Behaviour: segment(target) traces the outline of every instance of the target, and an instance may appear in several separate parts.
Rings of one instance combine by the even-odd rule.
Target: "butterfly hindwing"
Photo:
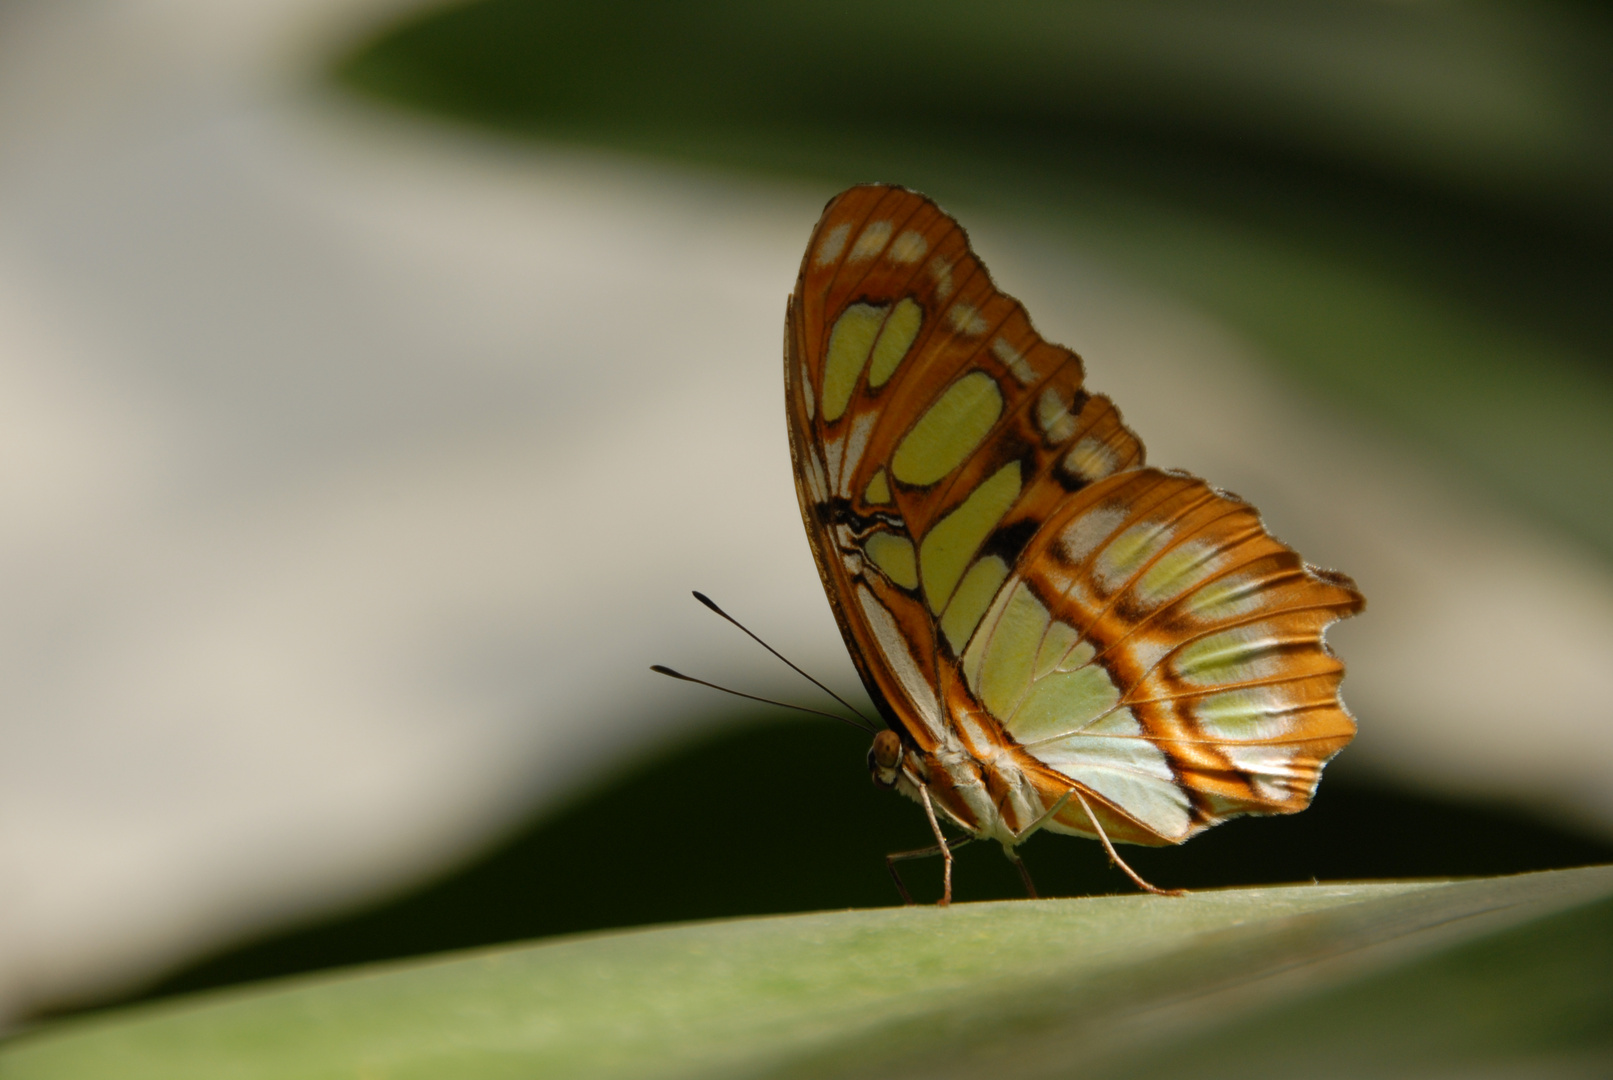
[[[1236,813],[1288,813],[1307,806],[1325,761],[1350,741],[1356,728],[1337,697],[1343,667],[1322,642],[1326,625],[1361,608],[1360,596],[1346,579],[1316,571],[1266,532],[1252,507],[1189,476],[1147,468],[1113,475],[1071,498],[1041,527],[969,645],[961,665],[969,692],[1000,722],[1051,804],[1074,778],[1119,816],[1104,822],[1113,836],[1138,842],[1178,841]],[[1083,810],[1066,808],[1056,826],[1090,835]]]

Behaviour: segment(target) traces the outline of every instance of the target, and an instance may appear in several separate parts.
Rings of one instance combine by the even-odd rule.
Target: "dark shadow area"
[[[650,760],[529,825],[458,870],[380,905],[267,937],[200,962],[138,996],[155,997],[330,967],[545,936],[661,922],[895,904],[899,900],[882,861],[887,852],[926,845],[927,829],[918,806],[872,785],[864,770],[865,744],[857,733],[808,720],[733,726]],[[1123,848],[1139,871],[1164,886],[1208,887],[1321,880],[1502,874],[1613,861],[1613,844],[1500,806],[1444,800],[1332,771],[1309,811],[1292,817],[1237,820],[1173,849]],[[1025,845],[1024,856],[1045,896],[1067,896],[1132,891],[1094,842],[1043,834]],[[974,844],[958,852],[955,893],[961,901],[1022,897],[1018,877],[995,845]],[[909,862],[905,876],[918,899],[932,900],[940,893],[939,861]]]

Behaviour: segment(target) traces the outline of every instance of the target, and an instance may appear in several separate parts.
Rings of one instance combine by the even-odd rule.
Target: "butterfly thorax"
[[[923,805],[920,787],[928,789],[935,812],[975,839],[994,839],[1010,850],[1028,838],[1027,827],[1043,816],[1046,801],[1011,749],[999,738],[993,740],[988,727],[964,721],[952,729],[959,734],[931,751],[905,746],[893,730],[878,733],[867,759],[875,786],[894,790]]]

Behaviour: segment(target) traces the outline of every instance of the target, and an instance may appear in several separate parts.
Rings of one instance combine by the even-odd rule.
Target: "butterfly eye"
[[[891,788],[895,786],[895,774],[903,755],[903,748],[896,733],[888,729],[877,733],[868,755],[868,765],[875,784],[883,788]]]

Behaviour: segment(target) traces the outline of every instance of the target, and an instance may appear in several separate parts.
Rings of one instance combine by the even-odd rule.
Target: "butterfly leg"
[[[1072,789],[1073,794],[1080,802],[1113,864],[1117,866],[1142,890],[1158,895],[1167,896],[1185,896],[1187,891],[1182,889],[1167,890],[1158,888],[1145,880],[1121,859],[1089,805],[1079,791]]]
[[[1049,809],[1021,832],[1015,834],[1014,841],[1016,846],[1026,840],[1060,812],[1067,804],[1074,792],[1073,788],[1068,791]],[[1005,854],[1014,865],[1019,873],[1028,897],[1032,899],[1040,898],[1028,869],[1013,847],[1005,845],[1003,850]]]
[[[1063,810],[1072,796],[1076,795],[1076,789],[1072,787],[1049,809],[1023,830],[1015,835],[1014,841],[1016,845],[1021,844]]]
[[[887,867],[906,905],[911,906],[915,904],[895,865],[896,861],[926,857],[943,853],[940,845],[934,845],[925,848],[886,855]],[[949,850],[954,850],[972,841],[974,837],[965,837],[950,843]]]
[[[1029,899],[1041,899],[1028,870],[1021,858],[1013,850],[1005,848],[1005,852],[1018,871]]]
[[[899,891],[905,906],[914,906],[915,902],[897,870],[895,863],[900,860],[923,857],[939,853],[939,848],[933,847],[889,854],[885,858],[889,871]]]
[[[953,854],[940,827],[926,784],[919,784],[918,789],[925,812],[944,862],[944,890],[938,906],[947,906],[951,903]]]

